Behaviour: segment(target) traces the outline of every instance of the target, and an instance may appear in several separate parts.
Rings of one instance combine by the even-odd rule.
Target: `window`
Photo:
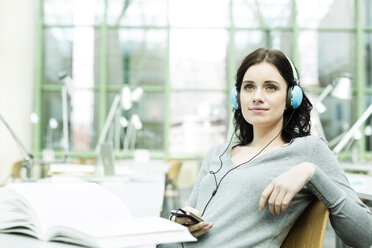
[[[267,0],[261,1],[245,0],[193,1],[187,0],[93,0],[66,0],[43,0],[40,5],[41,21],[39,27],[39,54],[36,86],[43,98],[35,110],[40,116],[40,135],[36,132],[35,152],[48,148],[58,151],[65,149],[63,101],[67,98],[68,144],[72,155],[92,156],[111,110],[116,110],[105,137],[113,142],[118,153],[128,157],[134,149],[148,149],[154,157],[179,157],[202,156],[212,145],[225,142],[233,109],[229,105],[229,93],[234,84],[236,70],[244,57],[258,47],[268,47],[282,50],[294,61],[301,75],[301,82],[314,104],[322,91],[340,77],[347,74],[352,82],[352,101],[329,96],[322,102],[328,111],[319,114],[326,138],[332,140],[350,128],[372,101],[372,57],[371,52],[372,30],[371,18],[372,6],[369,0],[318,0],[314,1],[300,0]],[[360,156],[367,157],[372,149],[371,117],[362,131],[368,136],[358,146]],[[130,93],[143,88],[141,99],[131,102],[130,108],[124,108],[124,102],[114,106],[116,97],[127,102],[131,93],[123,94],[123,88],[128,88]],[[71,81],[65,96],[62,89],[67,82],[63,75],[70,77]]]

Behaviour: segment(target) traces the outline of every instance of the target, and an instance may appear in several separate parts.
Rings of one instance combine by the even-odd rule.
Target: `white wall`
[[[27,149],[31,150],[32,127],[30,121],[30,116],[33,106],[34,57],[35,37],[35,20],[37,8],[37,0],[0,0],[0,113],[6,120],[25,145]],[[10,169],[13,163],[22,158],[22,154],[19,150],[8,131],[2,123],[0,123],[0,184],[2,184],[10,174]]]

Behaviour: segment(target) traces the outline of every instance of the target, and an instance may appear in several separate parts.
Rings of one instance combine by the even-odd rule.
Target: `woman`
[[[292,63],[281,51],[260,48],[250,54],[245,58],[237,72],[236,80],[237,100],[237,108],[234,113],[235,133],[239,142],[215,146],[208,152],[198,176],[187,206],[182,208],[202,217],[205,221],[195,224],[188,218],[171,218],[176,222],[188,226],[190,232],[199,239],[196,243],[184,243],[184,247],[280,247],[291,227],[299,216],[316,196],[330,209],[330,220],[338,235],[345,243],[355,247],[370,247],[372,243],[372,213],[359,199],[350,186],[336,158],[323,139],[310,135],[310,113],[312,106],[307,97],[303,94],[303,100],[299,102],[299,106],[292,106],[291,99],[292,89],[297,83],[297,75]]]

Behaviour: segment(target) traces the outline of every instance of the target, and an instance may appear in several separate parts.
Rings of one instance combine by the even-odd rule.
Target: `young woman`
[[[330,220],[337,234],[345,243],[354,247],[370,247],[372,243],[372,213],[359,199],[349,184],[336,157],[322,138],[310,135],[310,113],[312,106],[308,99],[297,85],[297,74],[293,65],[287,57],[280,51],[262,48],[251,53],[245,58],[237,72],[236,80],[237,104],[234,114],[235,133],[239,142],[215,146],[208,152],[198,176],[187,206],[183,209],[202,217],[205,221],[195,224],[188,218],[171,218],[176,222],[188,226],[189,230],[199,241],[191,243],[183,243],[184,247],[234,247],[280,247],[291,227],[299,216],[316,196],[330,209]]]

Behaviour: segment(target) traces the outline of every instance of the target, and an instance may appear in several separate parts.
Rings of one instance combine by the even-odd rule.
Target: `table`
[[[345,173],[351,185],[356,192],[358,196],[362,199],[368,200],[372,200],[372,177],[367,175],[351,173]]]
[[[24,235],[12,234],[0,234],[0,243],[2,248],[82,248],[82,246],[79,246],[70,244],[55,242],[47,242],[41,241],[35,238],[29,237]],[[153,248],[156,246],[139,246],[135,248]]]
[[[357,171],[368,172],[372,173],[372,163],[362,162],[358,162],[354,163],[350,162],[342,162],[341,165],[344,170],[351,171]]]
[[[93,173],[95,169],[94,165],[78,165],[64,164],[52,165],[50,169],[55,173],[56,172],[68,171],[72,176],[57,175],[47,180],[58,181],[67,181],[65,180],[77,181],[75,180],[94,182],[99,184],[113,193],[117,196],[127,205],[133,216],[137,217],[152,216],[159,216],[163,206],[165,176],[169,168],[169,163],[161,160],[153,160],[146,162],[137,162],[133,160],[126,160],[122,161],[116,161],[115,166],[116,176],[103,176],[102,166],[99,166],[99,170],[98,174],[102,176],[94,176]],[[85,174],[89,174],[86,176],[82,176]]]

